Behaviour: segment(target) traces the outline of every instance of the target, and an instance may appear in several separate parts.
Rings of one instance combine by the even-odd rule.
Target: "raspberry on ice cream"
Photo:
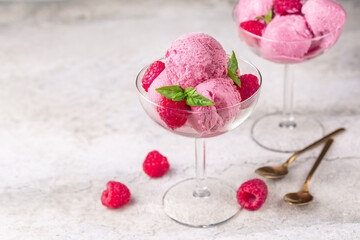
[[[239,23],[246,21],[253,20],[257,17],[266,15],[271,8],[272,8],[274,0],[240,0],[236,6],[234,10],[237,14]]]
[[[173,85],[178,85],[184,89],[188,87],[195,87],[199,84],[211,78],[222,77],[226,77],[227,73],[227,63],[228,59],[224,50],[218,41],[206,34],[202,33],[192,33],[190,34],[184,35],[174,41],[168,49],[165,55],[165,62],[167,75]]]
[[[257,91],[259,87],[259,83],[258,79],[255,75],[249,74],[243,74],[245,75],[241,75],[241,88],[237,88],[239,89],[242,100],[243,101],[244,101],[250,97]]]
[[[301,11],[302,5],[301,0],[274,0],[274,9],[275,13],[281,15],[285,14],[289,14],[300,13]]]
[[[248,21],[242,22],[240,25],[240,27],[249,32],[259,36],[262,36],[262,32],[265,27],[265,24],[257,20],[250,20]]]
[[[321,47],[326,48],[332,46],[336,42],[340,35],[346,20],[346,15],[345,11],[340,4],[332,1],[326,0],[307,0],[303,6],[302,11],[309,26],[312,31],[316,37],[321,36],[327,34],[321,42],[320,45]]]
[[[156,108],[159,115],[162,120],[167,126],[173,130],[180,127],[184,125],[187,120],[188,113],[185,111],[179,111],[175,109],[184,110],[190,110],[189,105],[188,107],[184,101],[178,102],[173,101],[166,98],[156,91],[155,89],[160,87],[172,85],[172,84],[166,75],[166,71],[163,71],[153,82],[148,90],[148,96],[150,100],[160,106]]]
[[[215,79],[211,79],[200,84],[196,87],[196,91],[200,94],[208,98],[216,103],[216,105],[210,106],[198,107],[200,106],[192,106],[191,110],[195,112],[203,112],[201,113],[196,113],[192,114],[189,120],[194,129],[200,133],[204,133],[213,132],[225,126],[232,118],[236,117],[239,109],[237,107],[225,109],[241,102],[241,97],[239,92],[236,88],[236,86],[232,80],[228,78],[217,78]]]
[[[130,201],[131,195],[131,194],[128,188],[123,184],[119,182],[113,181],[109,181],[106,186],[107,186],[107,189],[103,191],[101,198],[101,201],[103,205],[109,208],[118,208],[126,204]]]
[[[288,15],[280,16],[278,15],[268,24],[263,33],[264,38],[260,44],[260,50],[262,57],[272,60],[278,60],[275,58],[297,59],[301,59],[308,51],[311,45],[311,39],[313,36],[311,32],[308,28],[304,17],[300,15]]]
[[[152,83],[157,77],[165,68],[165,64],[163,62],[159,61],[156,61],[150,65],[146,71],[142,79],[142,86],[147,93],[148,89]]]
[[[162,155],[157,151],[153,151],[148,153],[144,162],[143,163],[143,169],[145,173],[149,176],[154,178],[162,176],[166,173],[167,173],[170,167],[166,157]]]
[[[251,211],[259,209],[266,200],[268,192],[267,186],[266,186],[265,182],[260,179],[253,179],[243,183],[239,188],[237,192],[237,200],[240,205],[244,208]]]
[[[188,118],[189,113],[186,111],[181,111],[184,110],[190,110],[189,106],[187,105],[186,104],[186,100],[180,101],[176,101],[170,100],[164,97],[159,101],[158,105],[162,105],[157,107],[157,113],[158,111],[160,117],[166,124],[169,128],[173,130],[177,128],[182,127],[186,122]]]

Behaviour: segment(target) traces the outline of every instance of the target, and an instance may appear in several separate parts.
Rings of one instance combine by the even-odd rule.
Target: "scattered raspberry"
[[[110,208],[118,208],[126,204],[130,201],[131,195],[129,189],[123,184],[119,182],[113,181],[109,181],[106,186],[107,186],[107,189],[103,191],[101,198],[102,204],[107,207]]]
[[[301,0],[275,0],[274,3],[274,9],[275,13],[279,15],[283,15],[287,13],[292,14],[301,12],[302,5]]]
[[[265,24],[257,20],[248,20],[250,21],[245,21],[240,24],[240,27],[249,32],[259,36],[262,36],[262,32],[265,27]]]
[[[246,209],[249,210],[255,210],[259,209],[266,200],[268,191],[265,182],[259,179],[253,179],[243,183],[239,188],[237,192],[237,200],[241,207]]]
[[[242,102],[243,101],[247,99],[253,95],[258,89],[259,87],[259,83],[258,79],[255,75],[249,74],[243,74],[245,75],[241,75],[241,88],[238,88],[240,92],[241,98]]]
[[[188,110],[190,109],[188,105],[186,104],[186,100],[182,101],[176,101],[170,100],[164,97],[162,97],[158,104],[164,107],[157,107],[157,111],[159,114],[161,119],[165,122],[167,126],[173,130],[180,127],[184,125],[188,118],[189,113],[180,110]]]
[[[168,162],[166,157],[162,155],[157,151],[153,151],[148,153],[144,162],[143,163],[143,169],[145,173],[151,177],[158,177],[162,176],[168,171],[170,166]]]
[[[156,61],[150,65],[145,72],[145,73],[142,79],[142,85],[146,92],[148,91],[148,89],[152,83],[161,72],[165,69],[165,65],[163,62],[159,61]]]

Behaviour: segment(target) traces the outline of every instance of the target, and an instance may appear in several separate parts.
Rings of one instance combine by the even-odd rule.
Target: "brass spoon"
[[[266,178],[270,178],[274,179],[278,178],[282,178],[286,176],[288,172],[288,168],[291,163],[300,155],[305,152],[319,145],[327,140],[344,131],[345,131],[345,128],[339,128],[315,142],[301,150],[295,153],[284,163],[280,166],[267,166],[259,168],[255,170],[255,173]]]
[[[326,143],[318,158],[317,159],[308,175],[304,184],[299,192],[289,193],[284,196],[284,199],[288,204],[293,205],[304,205],[308,204],[313,200],[313,196],[309,193],[309,186],[310,180],[312,176],[321,162],[323,158],[333,142],[333,140],[329,139]]]

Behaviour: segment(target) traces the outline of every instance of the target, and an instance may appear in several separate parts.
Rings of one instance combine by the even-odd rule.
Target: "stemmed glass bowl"
[[[324,133],[323,125],[317,120],[307,116],[295,114],[293,110],[293,101],[294,83],[291,69],[293,64],[304,62],[312,59],[321,55],[330,49],[335,44],[342,32],[342,28],[326,33],[319,37],[315,37],[311,39],[290,41],[281,41],[269,39],[253,34],[241,28],[235,5],[233,12],[233,19],[237,29],[239,38],[257,55],[272,62],[277,63],[284,64],[284,79],[283,108],[282,112],[268,114],[255,121],[251,131],[253,140],[261,146],[267,149],[280,152],[293,152],[301,149],[313,140],[321,137]],[[302,54],[295,54],[299,52]]]
[[[207,178],[206,173],[205,144],[205,139],[218,136],[236,128],[248,118],[252,112],[259,98],[262,80],[259,70],[251,64],[239,58],[238,63],[241,74],[252,74],[258,77],[260,87],[253,95],[244,101],[229,107],[213,110],[194,111],[190,110],[180,110],[162,106],[150,100],[147,92],[143,89],[141,81],[146,70],[149,66],[144,67],[139,73],[136,79],[136,85],[140,102],[147,115],[160,126],[173,133],[195,139],[195,177],[183,180],[177,183],[167,190],[163,197],[163,207],[166,214],[172,219],[182,224],[194,227],[206,227],[215,225],[226,221],[233,217],[239,211],[240,207],[236,199],[236,191],[229,185],[215,178]],[[158,114],[159,110],[165,110],[169,115],[173,114],[180,115],[187,117],[187,121],[183,126],[173,129],[168,127]],[[209,122],[215,118],[222,118],[221,123],[210,126]]]

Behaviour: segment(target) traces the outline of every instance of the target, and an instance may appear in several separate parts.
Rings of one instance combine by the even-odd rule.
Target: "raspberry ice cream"
[[[238,112],[239,108],[227,108],[237,104],[241,102],[241,97],[239,92],[231,79],[227,78],[214,78],[206,81],[200,84],[196,87],[196,91],[200,94],[210,99],[217,104],[213,106],[206,106],[202,107],[196,106],[191,107],[191,110],[195,112],[204,112],[197,114],[192,114],[191,119],[189,120],[194,129],[200,133],[213,132],[225,126],[230,120],[235,118]]]
[[[308,51],[312,43],[311,39],[313,36],[306,23],[305,18],[300,15],[287,15],[283,16],[276,16],[268,25],[265,29],[263,36],[264,40],[261,41],[260,46],[260,50],[262,57],[272,60],[272,59],[277,60],[283,58],[290,58],[294,60],[303,58]]]
[[[227,73],[227,65],[228,57],[219,42],[209,35],[202,33],[194,33],[182,36],[173,42],[165,55],[166,70],[168,77],[174,85],[178,85],[185,89],[188,87],[195,87],[199,84],[211,78],[226,77]]]
[[[299,0],[240,0],[233,10],[234,20],[239,30],[239,37],[256,53],[262,57],[272,61],[286,64],[302,62],[313,58],[322,54],[335,44],[340,35],[346,20],[346,14],[343,8],[337,3],[330,0],[309,0],[305,1]]]
[[[273,4],[273,0],[240,0],[234,10],[236,12],[238,19],[239,22],[247,21],[250,20],[254,20],[256,17],[265,15],[272,8]]]
[[[327,0],[309,0],[303,5],[302,12],[305,17],[310,28],[316,37],[328,34],[321,42],[320,46],[324,48],[331,46],[336,42],[340,35],[346,20],[346,15],[345,11],[340,4]]]
[[[207,137],[215,136],[228,131],[240,123],[239,118],[243,113],[242,121],[248,116],[243,112],[249,112],[256,101],[249,101],[242,103],[242,94],[248,98],[255,94],[260,86],[257,77],[253,75],[254,83],[247,83],[247,78],[240,74],[239,64],[252,67],[243,61],[239,63],[233,51],[229,58],[220,44],[211,36],[201,33],[193,33],[183,36],[173,42],[165,54],[165,65],[161,68],[157,68],[161,65],[158,60],[145,69],[141,84],[146,100],[142,102],[143,107],[152,118],[163,127],[186,136]],[[153,107],[144,107],[150,103]],[[241,86],[242,77],[245,82]]]
[[[159,88],[165,86],[172,85],[171,81],[167,78],[167,76],[166,71],[162,71],[160,75],[154,80],[148,90],[148,98],[153,102],[157,104],[159,104],[159,103],[163,97],[161,94],[154,90],[157,88]]]

